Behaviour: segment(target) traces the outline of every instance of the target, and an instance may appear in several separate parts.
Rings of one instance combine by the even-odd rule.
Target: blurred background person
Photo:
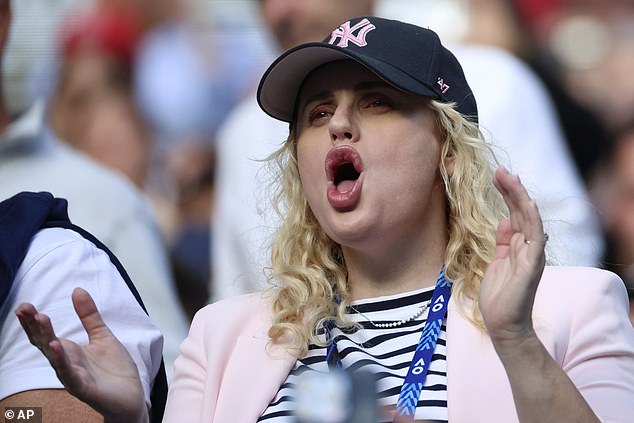
[[[148,196],[158,217],[162,234],[171,253],[175,244],[189,252],[191,240],[186,236],[181,236],[181,232],[190,233],[187,218],[181,219],[181,205],[187,206],[191,198],[199,195],[201,175],[204,171],[213,172],[213,157],[200,147],[191,152],[193,143],[182,143],[177,139],[182,133],[169,132],[171,121],[165,122],[170,113],[159,114],[167,101],[158,94],[142,97],[145,103],[138,102],[136,84],[147,85],[147,75],[136,76],[138,67],[147,68],[147,54],[141,54],[148,44],[146,38],[157,38],[155,34],[164,22],[178,19],[176,2],[162,2],[175,7],[156,11],[142,1],[122,2],[103,0],[87,11],[71,14],[61,26],[59,35],[60,51],[57,79],[50,102],[49,117],[54,131],[72,146],[105,165],[120,172]],[[152,85],[151,90],[158,89],[160,93],[169,92],[173,102],[178,104],[176,118],[203,113],[209,109],[187,97],[184,106],[182,84],[169,83],[173,80],[190,80],[188,71],[168,69],[173,72],[162,70],[161,76],[164,86],[179,86],[175,91]],[[187,310],[191,317],[189,299],[204,296],[206,291],[196,292],[197,285],[205,288],[204,282],[196,284],[188,271],[181,266],[181,256],[170,255],[171,268],[176,278],[180,297],[187,302]],[[176,62],[183,62],[183,45],[161,39],[158,43],[158,52],[171,51]],[[203,227],[205,243],[193,250],[208,251],[209,224]],[[198,159],[199,166],[183,166],[182,156]],[[204,281],[208,276],[208,266],[206,261],[201,267],[206,271],[199,278]],[[207,195],[204,213],[209,216],[211,200]],[[204,96],[207,86],[195,91],[199,97]],[[190,121],[180,122],[182,129],[190,129]],[[160,69],[164,63],[150,63]],[[196,188],[187,190],[192,185]]]
[[[251,61],[243,59],[251,49],[241,45],[240,36],[233,36],[229,42],[217,38],[211,29],[210,13],[204,9],[204,2],[167,1],[155,10],[153,2],[142,0],[127,1],[101,0],[88,13],[73,15],[62,29],[62,51],[57,86],[51,101],[50,118],[61,134],[65,128],[75,129],[76,136],[67,135],[73,145],[99,161],[122,172],[150,198],[159,219],[163,234],[170,251],[170,260],[180,297],[190,318],[206,302],[208,281],[210,276],[210,218],[214,195],[215,133],[222,120],[241,96],[241,82],[250,77],[240,78]]]
[[[536,32],[534,18],[539,9],[534,3],[521,0],[506,1],[498,0],[468,0],[468,6],[470,11],[469,30],[464,39],[475,43],[492,45],[508,50],[526,63],[535,73],[543,83],[554,105],[555,111],[562,128],[567,145],[577,170],[589,188],[600,157],[610,142],[610,135],[608,129],[595,112],[566,89],[564,76],[557,57],[549,46],[544,44],[543,40],[534,37],[543,35]],[[541,3],[543,9],[550,3],[551,7],[565,2],[549,0]],[[577,39],[574,46],[580,56],[584,54]]]
[[[11,28],[7,53],[3,57],[3,86],[7,88],[0,104],[0,122],[4,122],[0,143],[0,198],[5,199],[21,191],[47,191],[69,200],[69,215],[73,221],[93,234],[105,244],[119,257],[138,289],[152,318],[164,334],[166,367],[169,375],[180,344],[186,333],[186,320],[177,296],[168,264],[165,246],[152,211],[144,198],[126,179],[61,143],[46,121],[46,107],[42,98],[29,104],[29,95],[16,89],[20,87],[27,91],[28,68],[38,59],[38,33],[34,28],[43,11],[36,6],[52,8],[49,2],[33,0],[24,2],[12,2],[14,24]],[[62,18],[65,4],[57,3],[58,11],[47,16]],[[29,42],[33,42],[36,48],[28,49]],[[52,29],[47,36],[54,40]]]
[[[74,148],[121,174],[136,186],[150,201],[169,252],[169,265],[175,277],[179,296],[190,318],[206,302],[208,281],[210,276],[210,215],[212,210],[215,155],[214,137],[217,127],[242,94],[244,81],[250,81],[253,57],[257,57],[257,47],[243,41],[244,31],[235,32],[232,37],[218,37],[212,27],[223,27],[222,16],[215,18],[207,2],[171,0],[156,4],[150,1],[95,0],[88,2],[73,0],[57,0],[40,6],[37,0],[26,1],[22,8],[28,18],[18,22],[21,32],[32,44],[22,41],[16,46],[11,68],[24,79],[12,78],[10,87],[19,81],[28,98],[48,98],[47,115],[55,133]],[[50,13],[45,17],[40,14],[45,6]],[[41,33],[46,33],[46,39],[37,39]]]
[[[172,1],[177,6],[163,19],[157,19],[139,42],[134,80],[134,88],[137,101],[152,131],[153,145],[153,158],[147,190],[169,200],[176,216],[171,227],[165,231],[170,247],[172,263],[182,300],[190,317],[207,302],[210,271],[211,240],[215,234],[210,220],[215,196],[216,134],[220,125],[259,74],[257,65],[261,43],[255,42],[247,28],[235,24],[235,20],[225,18],[217,2],[194,1],[184,2]],[[151,8],[148,1],[136,0],[142,9]]]
[[[553,0],[537,2],[531,2],[527,0],[516,0],[517,8],[521,20],[528,29],[533,48],[537,49],[541,58],[560,76],[563,88],[576,100],[597,115],[610,131],[615,131],[630,121],[634,112],[634,79],[631,72],[634,67],[634,3],[628,0]]]
[[[452,48],[465,69],[466,76],[478,100],[480,124],[490,141],[503,151],[497,153],[513,171],[518,173],[538,202],[553,242],[550,246],[551,260],[561,264],[596,265],[600,261],[603,245],[598,220],[592,210],[581,179],[572,162],[551,103],[543,86],[532,72],[518,60],[498,49],[466,45]],[[211,292],[213,300],[240,293],[260,289],[265,278],[261,269],[268,267],[268,252],[263,248],[277,222],[266,206],[267,194],[260,188],[266,184],[267,172],[261,161],[277,148],[284,139],[288,128],[263,115],[252,96],[236,108],[219,132],[217,186]],[[410,1],[378,2],[363,0],[346,2],[322,1],[261,0],[257,2],[263,23],[273,35],[280,48],[285,49],[327,33],[350,17],[373,14],[374,9],[381,15],[430,27],[451,39],[460,40],[459,34],[446,33],[454,28],[449,22],[461,23],[459,19],[448,20],[449,7],[457,7],[463,15],[465,2],[443,2],[425,1],[426,8]],[[416,21],[424,14],[424,22]]]
[[[52,129],[59,137],[74,147],[109,167],[118,170],[140,189],[146,186],[150,155],[149,130],[142,118],[134,99],[132,81],[136,48],[140,34],[140,22],[132,12],[123,8],[103,7],[85,13],[81,16],[74,15],[61,27],[60,46],[61,54],[56,84],[49,108],[49,117]]]

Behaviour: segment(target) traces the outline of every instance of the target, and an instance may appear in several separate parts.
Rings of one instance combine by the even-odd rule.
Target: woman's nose
[[[334,114],[329,121],[329,128],[332,144],[357,142],[358,138],[358,130],[356,121],[350,108],[342,107],[338,107]]]

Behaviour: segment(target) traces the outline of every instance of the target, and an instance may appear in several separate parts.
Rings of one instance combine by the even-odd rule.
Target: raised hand
[[[111,332],[102,319],[89,293],[79,287],[73,291],[72,299],[75,310],[89,338],[89,344],[81,346],[69,340],[57,338],[52,327],[49,317],[38,312],[32,304],[21,304],[16,310],[16,314],[31,343],[45,355],[56,372],[59,379],[70,393],[88,404],[103,415],[106,422],[145,422],[149,420],[142,387],[136,366],[126,349]]]
[[[497,228],[495,257],[487,270],[483,279],[479,299],[479,306],[487,329],[496,349],[512,349],[527,339],[535,337],[532,322],[532,310],[536,292],[545,264],[544,246],[547,240],[536,204],[530,197],[517,176],[511,175],[504,169],[497,169],[493,182],[509,208],[509,218],[501,221]]]

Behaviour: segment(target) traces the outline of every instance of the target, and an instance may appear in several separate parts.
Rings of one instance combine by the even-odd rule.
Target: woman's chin
[[[369,242],[376,233],[378,227],[376,219],[372,216],[360,209],[355,209],[347,212],[339,212],[329,217],[327,225],[322,225],[331,239],[343,246],[348,246],[356,248],[362,247],[362,242]]]

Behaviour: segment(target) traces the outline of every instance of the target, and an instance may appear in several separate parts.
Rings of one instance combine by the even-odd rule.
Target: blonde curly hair
[[[298,170],[295,129],[284,144],[270,159],[279,169],[273,204],[282,222],[272,242],[269,281],[272,285],[272,307],[273,323],[268,333],[273,343],[290,333],[293,343],[289,346],[300,357],[306,354],[309,343],[323,345],[317,333],[326,321],[331,320],[344,327],[354,325],[345,319],[345,312],[350,300],[346,265],[340,245],[328,237],[313,214],[303,193]],[[431,100],[428,104],[435,115],[442,148],[439,170],[444,185],[447,202],[448,230],[448,243],[445,254],[445,274],[453,283],[453,295],[463,304],[471,304],[471,310],[461,307],[461,313],[484,331],[484,326],[477,302],[482,278],[494,254],[497,223],[504,215],[505,208],[501,197],[492,184],[493,165],[498,163],[491,149],[476,124],[464,118],[452,105]],[[447,167],[448,158],[452,160],[450,177]]]

